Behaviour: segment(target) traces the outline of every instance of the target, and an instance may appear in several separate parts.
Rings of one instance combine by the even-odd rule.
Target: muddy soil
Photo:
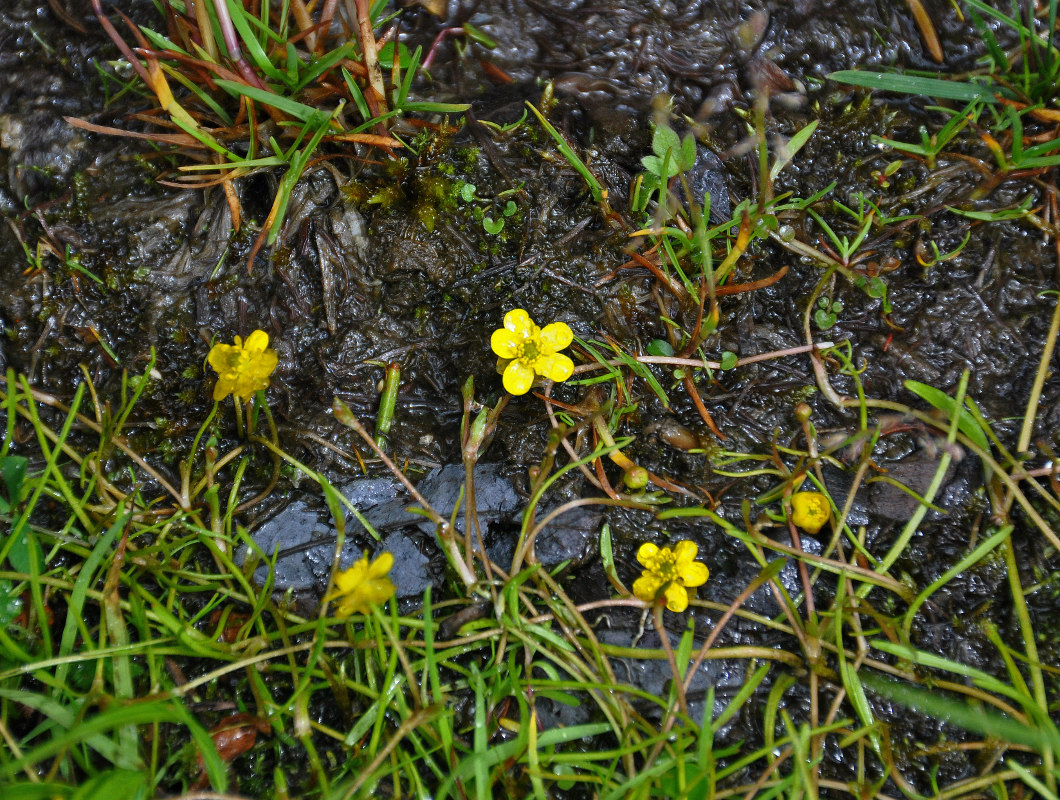
[[[539,322],[562,320],[585,340],[609,336],[634,353],[668,334],[662,313],[691,328],[688,309],[661,295],[648,271],[627,267],[630,236],[606,221],[581,180],[534,123],[500,135],[481,123],[512,124],[548,90],[557,100],[551,120],[580,148],[622,215],[655,119],[704,133],[702,173],[717,215],[758,191],[746,117],[757,91],[771,90],[767,133],[776,143],[817,119],[821,126],[775,187],[805,198],[836,181],[831,197],[845,201],[862,191],[890,215],[922,214],[925,224],[898,226],[865,245],[886,274],[888,304],[839,279],[821,288],[836,318],[814,340],[847,341],[867,397],[925,406],[902,386],[910,378],[953,394],[963,369],[972,371],[968,390],[1007,446],[1013,447],[1050,319],[1056,255],[1038,231],[1018,222],[977,225],[942,209],[967,203],[981,176],[956,159],[929,168],[907,158],[885,188],[873,174],[898,157],[870,137],[917,139],[919,125],[938,125],[924,98],[872,97],[826,80],[832,70],[873,66],[936,70],[903,3],[811,0],[769,3],[451,2],[447,21],[412,7],[401,16],[404,40],[428,46],[442,27],[470,22],[498,43],[493,50],[442,43],[418,99],[473,102],[468,120],[399,165],[368,165],[357,151],[312,168],[298,187],[280,239],[247,264],[252,241],[275,192],[277,176],[262,173],[238,185],[247,225],[236,234],[221,190],[183,191],[162,185],[179,161],[136,143],[75,130],[64,115],[136,130],[128,114],[150,105],[134,93],[109,101],[118,84],[101,76],[117,54],[83,3],[70,2],[68,20],[25,0],[0,10],[0,212],[0,363],[61,398],[71,397],[83,364],[102,397],[117,394],[122,369],[141,372],[155,351],[158,374],[130,422],[133,444],[162,473],[170,475],[211,407],[212,374],[203,368],[210,340],[265,329],[281,359],[268,394],[284,448],[361,502],[399,557],[398,595],[412,603],[428,583],[446,592],[446,566],[428,530],[402,514],[407,498],[329,409],[338,396],[365,422],[375,418],[383,363],[403,368],[391,450],[447,513],[458,481],[460,386],[473,375],[478,400],[494,403],[503,391],[488,341],[506,310],[522,306]],[[626,452],[646,468],[689,489],[671,498],[679,506],[714,497],[719,514],[742,526],[741,502],[770,530],[757,498],[775,482],[718,473],[726,452],[768,454],[772,443],[800,445],[794,405],[806,401],[823,436],[856,430],[857,420],[821,398],[807,358],[797,355],[716,373],[697,390],[725,439],[719,442],[672,371],[652,367],[670,402],[666,405],[641,381],[634,386],[638,406],[620,433],[637,437]],[[601,524],[611,526],[621,578],[632,582],[639,543],[690,537],[709,555],[711,578],[699,596],[727,605],[759,570],[742,545],[704,522],[658,521],[648,511],[612,510],[567,519],[543,540],[538,554],[551,566],[570,561],[565,576],[577,601],[608,596],[597,549]],[[803,314],[823,273],[775,245],[761,243],[740,260],[734,282],[758,281],[788,267],[783,280],[724,300],[717,333],[706,342],[707,356],[747,356],[804,345]],[[279,582],[314,603],[330,567],[334,528],[315,487],[286,480],[242,520],[282,554]],[[509,403],[480,471],[480,509],[489,516],[487,546],[500,558],[511,548],[528,468],[540,462],[549,424],[540,400],[528,395]],[[957,580],[934,597],[930,623],[913,632],[916,645],[991,671],[1002,668],[973,618],[991,620],[1013,636],[1003,570],[982,569]],[[963,457],[898,567],[916,587],[927,585],[957,560],[986,521],[981,464]],[[881,481],[861,490],[849,517],[869,547],[882,552],[917,506],[905,493]],[[874,464],[917,492],[925,490],[940,452],[930,432],[915,429],[882,438]],[[968,69],[980,53],[974,33],[941,3],[927,3],[946,47],[948,72]],[[1060,379],[1045,384],[1033,440],[1042,455],[1060,446]],[[895,741],[935,740],[939,724],[878,703]],[[933,766],[941,783],[976,773],[971,756],[922,757],[911,779],[924,785]],[[975,207],[1000,208],[1043,197],[1042,183],[1005,182]],[[1040,538],[1029,527],[1014,538],[1029,575],[1051,573]],[[711,666],[719,704],[741,686],[743,665]],[[718,644],[781,644],[752,625],[730,624]],[[629,645],[641,620],[633,613],[610,615],[606,640]],[[949,252],[971,233],[957,258],[925,268],[916,257],[932,242]],[[599,492],[577,476],[561,484],[549,502]],[[380,546],[353,522],[345,558]],[[554,387],[555,398],[578,404],[589,388],[575,383]],[[786,221],[808,242],[821,231],[805,214]],[[640,664],[630,678],[660,692],[662,677]],[[482,218],[498,219],[510,198],[516,205],[499,234],[486,231]],[[836,751],[826,772],[848,780],[850,764]],[[1059,610],[1042,592],[1033,610],[1043,622]],[[732,741],[756,736],[747,719],[725,730]],[[772,597],[763,593],[748,604],[762,614],[777,613]],[[150,4],[120,4],[142,22],[154,19]],[[831,364],[833,386],[850,395],[856,386]],[[1057,638],[1041,643],[1043,661],[1058,663]],[[842,493],[852,477],[836,469],[830,490]],[[248,483],[247,497],[266,479],[268,461]],[[36,257],[41,241],[68,258]],[[782,577],[792,594],[800,591],[793,568]],[[820,552],[821,543],[804,536],[804,549]],[[672,632],[684,629],[684,615],[673,615]],[[386,189],[386,202],[365,202]]]

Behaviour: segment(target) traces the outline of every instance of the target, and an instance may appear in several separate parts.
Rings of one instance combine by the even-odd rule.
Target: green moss
[[[373,193],[366,183],[362,181],[351,181],[340,187],[340,191],[347,203],[352,204],[357,207],[364,207]]]
[[[460,149],[454,155],[454,160],[462,166],[462,170],[466,173],[473,172],[477,167],[481,148],[468,146]]]

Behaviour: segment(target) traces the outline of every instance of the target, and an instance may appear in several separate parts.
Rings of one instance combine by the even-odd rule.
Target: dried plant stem
[[[387,108],[385,89],[382,72],[379,62],[377,47],[372,25],[368,0],[352,0],[354,8],[354,15],[358,22],[363,51],[364,65],[368,73],[370,92],[366,93],[366,99],[372,112],[376,116],[386,112]]]

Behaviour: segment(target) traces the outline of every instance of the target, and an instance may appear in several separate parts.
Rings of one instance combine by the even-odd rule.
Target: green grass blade
[[[954,416],[955,403],[954,399],[938,389],[914,380],[907,380],[903,382],[907,389],[917,395],[950,418]],[[987,436],[967,410],[962,407],[957,417],[957,424],[960,431],[971,441],[983,450],[989,452],[990,448]]]
[[[877,73],[854,70],[840,70],[826,76],[835,81],[877,90],[970,102],[974,100],[980,100],[987,103],[995,103],[996,99],[992,90],[987,87],[973,83],[964,83],[948,80],[892,73]]]
[[[259,71],[275,82],[286,85],[286,75],[274,66],[251,28],[251,23],[258,24],[259,21],[245,10],[239,0],[216,0],[220,2],[227,2],[230,17],[235,28],[250,59]]]
[[[357,53],[356,43],[350,42],[313,61],[312,60],[308,69],[303,72],[296,85],[292,87],[292,92],[298,92],[332,68],[344,59],[352,57]]]
[[[955,577],[979,562],[991,552],[1013,531],[1013,525],[1006,525],[980,544],[937,579],[917,595],[906,613],[904,628],[907,633],[911,628],[913,618],[920,607],[936,591]]]
[[[981,707],[973,707],[961,701],[911,685],[873,675],[864,675],[862,681],[869,689],[885,697],[920,713],[978,734],[995,738],[1001,741],[1030,747],[1041,754],[1048,751],[1060,752],[1060,738],[1055,730],[1048,731],[1029,727],[1020,722]]]
[[[127,513],[119,513],[117,518],[108,530],[100,537],[82,566],[70,597],[68,611],[60,642],[58,655],[62,657],[72,653],[79,627],[77,623],[83,620],[83,610],[87,592],[91,584],[95,582],[97,571],[105,558],[110,554],[114,542],[118,535],[124,528],[131,516]],[[63,662],[56,668],[56,681],[59,686],[63,684],[70,666],[70,662]]]
[[[577,172],[585,179],[596,202],[600,203],[604,197],[604,187],[596,177],[568,143],[562,135],[544,116],[538,109],[528,102],[527,105],[543,127],[555,141],[560,152]]]
[[[308,106],[278,94],[241,83],[218,78],[215,84],[237,97],[244,96],[277,109],[291,117],[308,124],[317,124],[321,118],[328,119],[328,112]]]
[[[233,120],[226,110],[200,86],[192,81],[182,73],[166,64],[159,65],[167,76],[182,85],[215,114],[227,126],[233,125]]]

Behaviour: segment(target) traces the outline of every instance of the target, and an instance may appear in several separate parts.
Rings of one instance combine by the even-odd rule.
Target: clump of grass
[[[412,83],[421,66],[421,49],[411,53],[401,43],[377,41],[378,33],[392,18],[383,16],[385,4],[356,0],[346,3],[327,2],[312,11],[300,0],[283,4],[175,0],[160,5],[165,33],[126,21],[137,47],[130,46],[104,13],[99,0],[91,0],[98,19],[136,74],[133,84],[154,96],[156,108],[133,116],[151,129],[141,134],[68,117],[69,123],[94,132],[146,139],[163,148],[176,150],[184,162],[173,184],[187,188],[223,187],[237,231],[243,221],[236,182],[263,169],[281,168],[285,171],[249,261],[263,243],[273,244],[283,223],[291,192],[309,165],[323,157],[322,147],[343,158],[365,159],[357,149],[374,148],[389,154],[411,145],[391,130],[393,124],[416,113],[454,114],[467,110],[468,105],[411,100]]]
[[[950,118],[936,134],[922,127],[920,143],[875,137],[899,152],[924,159],[931,168],[947,148],[958,144],[962,132],[976,137],[994,162],[992,170],[987,158],[977,162],[985,177],[971,199],[986,197],[1001,181],[1036,175],[1060,164],[1060,140],[1049,134],[1060,115],[1056,105],[1056,84],[1060,69],[1060,51],[1053,42],[1059,4],[1056,0],[1039,5],[1012,2],[1010,15],[978,0],[964,0],[966,10],[981,39],[984,56],[982,68],[966,75],[933,77],[914,73],[879,73],[857,70],[842,70],[828,76],[835,81],[882,91],[925,96],[967,104],[961,111],[943,107],[932,108]],[[992,20],[1015,41],[1003,45],[986,20]]]

